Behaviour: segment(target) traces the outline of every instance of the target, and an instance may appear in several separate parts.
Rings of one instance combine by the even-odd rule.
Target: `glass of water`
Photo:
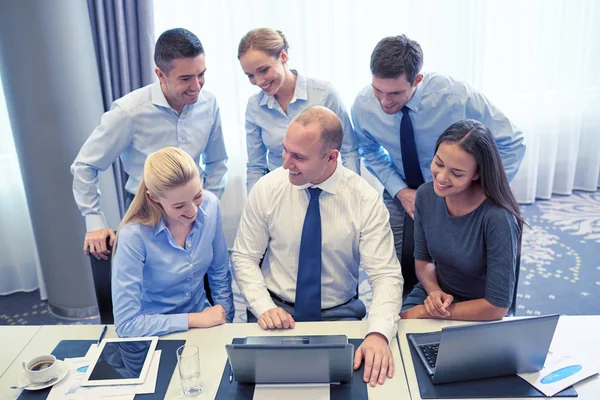
[[[195,345],[183,345],[177,349],[178,367],[183,393],[186,397],[195,397],[201,394],[202,390],[202,385],[200,369],[199,354],[199,348]]]

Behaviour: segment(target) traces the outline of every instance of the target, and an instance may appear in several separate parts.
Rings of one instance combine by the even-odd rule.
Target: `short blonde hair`
[[[149,155],[145,161],[143,175],[135,196],[119,227],[119,231],[127,223],[138,223],[152,227],[156,226],[163,216],[163,211],[161,206],[148,198],[148,192],[153,198],[163,197],[166,192],[172,189],[186,184],[199,175],[198,167],[190,155],[178,148],[172,147],[167,147]]]
[[[285,36],[281,31],[268,28],[260,28],[249,31],[245,34],[241,40],[238,47],[238,60],[248,51],[253,49],[262,51],[271,56],[278,58],[282,51],[283,50],[288,51],[289,45]]]

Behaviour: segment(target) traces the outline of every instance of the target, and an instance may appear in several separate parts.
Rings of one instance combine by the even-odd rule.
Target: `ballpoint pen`
[[[100,336],[97,341],[97,345],[99,345],[104,337],[106,333],[107,329],[107,325],[104,325],[104,326],[100,335]]]
[[[230,370],[229,381],[231,383],[232,383],[233,377],[233,373],[231,365],[229,358],[228,357],[228,362]]]

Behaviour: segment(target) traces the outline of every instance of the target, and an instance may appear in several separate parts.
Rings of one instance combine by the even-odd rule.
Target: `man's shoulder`
[[[427,73],[424,78],[422,83],[424,86],[424,96],[430,95],[445,96],[456,96],[465,97],[474,89],[464,82],[447,75],[431,72],[433,73]]]
[[[288,177],[288,171],[282,167],[279,167],[261,177],[252,188],[251,192],[258,192],[254,195],[259,195],[263,197],[267,196],[271,197],[275,196],[278,191],[280,191],[291,184]]]
[[[152,89],[155,83],[139,88],[133,91],[114,101],[114,103],[124,110],[129,112],[141,106],[147,105],[152,103]]]
[[[360,89],[355,98],[353,105],[353,110],[355,107],[359,108],[364,105],[372,103],[375,99],[374,95],[373,94],[373,90],[371,85],[367,85]]]
[[[373,200],[377,199],[381,197],[381,195],[366,179],[352,171],[342,166],[342,176],[340,180],[341,184],[355,195],[365,200]]]

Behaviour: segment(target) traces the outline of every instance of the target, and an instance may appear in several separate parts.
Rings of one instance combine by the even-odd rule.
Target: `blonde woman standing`
[[[219,202],[216,196],[202,188],[197,165],[185,151],[172,147],[167,147],[149,155],[145,163],[142,178],[135,197],[118,230],[116,247],[112,264],[112,293],[116,332],[123,337],[160,335],[192,328],[204,328],[231,322],[234,316],[234,311],[228,253],[222,228]],[[208,277],[215,306],[207,301],[204,286],[204,274]]]
[[[311,106],[319,105],[331,109],[343,123],[344,135],[341,151],[343,165],[360,175],[360,163],[357,138],[340,95],[329,82],[306,77],[288,67],[288,41],[281,31],[268,28],[259,28],[248,32],[241,40],[238,49],[238,59],[251,84],[259,87],[262,91],[249,98],[246,113],[247,150],[248,154],[247,169],[247,188],[248,194],[257,180],[268,172],[283,165],[282,153],[283,149],[282,142],[289,124],[300,112]]]

